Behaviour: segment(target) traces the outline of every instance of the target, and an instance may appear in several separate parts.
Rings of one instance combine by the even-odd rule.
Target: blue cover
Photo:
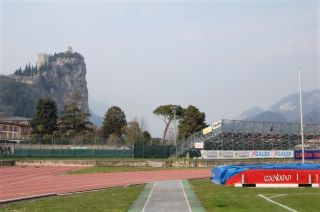
[[[244,164],[242,165],[235,165],[217,166],[213,167],[212,172],[212,181],[217,184],[225,184],[228,179],[237,174],[250,169],[288,169],[309,170],[320,170],[320,164]]]

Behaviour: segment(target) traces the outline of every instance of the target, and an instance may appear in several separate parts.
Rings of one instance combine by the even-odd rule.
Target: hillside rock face
[[[86,78],[86,66],[83,56],[78,53],[67,52],[47,56],[46,66],[45,70],[37,71],[33,74],[28,76],[15,74],[7,76],[0,76],[0,102],[1,106],[0,111],[0,115],[13,116],[21,116],[30,117],[34,116],[37,102],[39,98],[52,98],[56,103],[59,111],[63,111],[64,105],[72,103],[79,105],[83,112],[89,113],[88,98],[88,92]]]

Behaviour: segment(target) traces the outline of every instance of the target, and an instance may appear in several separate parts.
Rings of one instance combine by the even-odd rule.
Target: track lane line
[[[191,209],[189,201],[186,194],[182,183],[181,180],[179,180],[180,182],[181,187],[185,198],[190,212],[192,212],[192,209]]]
[[[147,205],[149,201],[150,197],[151,197],[154,190],[155,186],[157,183],[156,181],[153,185],[152,189],[150,193],[144,206],[142,210],[142,212],[144,212]]]

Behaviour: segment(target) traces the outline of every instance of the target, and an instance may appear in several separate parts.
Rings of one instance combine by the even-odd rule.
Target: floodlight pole
[[[302,95],[302,91],[301,74],[301,66],[299,69],[299,79],[300,95],[300,119],[301,131],[301,135],[302,149],[301,147],[302,153],[302,162],[304,165],[305,161],[304,146],[304,137],[303,120],[303,116]]]

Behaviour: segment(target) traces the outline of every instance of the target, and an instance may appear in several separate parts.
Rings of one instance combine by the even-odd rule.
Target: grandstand
[[[300,128],[300,123],[263,122],[238,120],[226,120],[224,119],[214,123],[207,128],[205,128],[202,132],[198,132],[181,141],[180,143],[171,149],[171,156],[179,156],[184,155],[188,152],[199,152],[195,148],[195,144],[203,143],[203,149],[208,150],[292,150],[301,143]],[[304,127],[304,133],[305,143],[311,145],[310,142],[318,142],[312,145],[315,146],[319,145],[320,131],[320,124],[306,124]]]

